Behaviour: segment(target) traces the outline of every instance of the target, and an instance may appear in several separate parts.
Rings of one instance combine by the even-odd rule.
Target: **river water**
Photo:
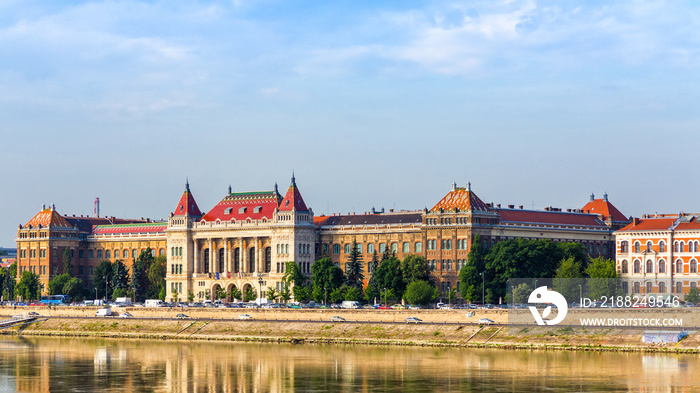
[[[443,392],[447,391],[486,392],[687,392],[700,391],[700,355],[643,354],[459,348],[442,348],[272,344],[213,342],[188,342],[62,338],[2,338],[0,342],[0,392],[345,392]]]

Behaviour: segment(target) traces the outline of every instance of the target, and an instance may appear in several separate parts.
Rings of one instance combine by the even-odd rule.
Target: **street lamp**
[[[582,285],[580,284],[579,283],[580,295],[579,308],[581,308],[582,304]]]
[[[260,273],[258,275],[259,288],[258,307],[259,309],[261,302],[262,297],[262,293],[261,286],[262,288],[263,278],[262,280],[263,275],[264,274]]]
[[[388,289],[384,288],[385,296],[385,303],[384,305],[386,310],[387,302],[387,290]]]
[[[485,295],[484,297],[485,289],[485,277],[484,273],[486,272],[481,272],[480,274],[482,277],[482,307],[483,307],[485,303],[484,304]]]

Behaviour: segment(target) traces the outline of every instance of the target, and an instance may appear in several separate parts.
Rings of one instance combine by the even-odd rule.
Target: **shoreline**
[[[677,344],[649,344],[641,342],[641,332],[606,329],[597,332],[582,330],[578,335],[571,329],[533,331],[529,334],[509,335],[508,328],[491,326],[409,324],[354,323],[242,321],[231,319],[209,320],[192,319],[180,320],[167,319],[69,318],[54,317],[20,328],[16,327],[0,331],[0,335],[11,336],[76,337],[140,340],[251,342],[329,345],[351,345],[480,348],[523,350],[545,350],[595,352],[630,352],[700,354],[700,338],[692,333]]]

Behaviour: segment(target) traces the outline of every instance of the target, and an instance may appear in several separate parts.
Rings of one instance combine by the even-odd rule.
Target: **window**
[[[349,244],[345,244],[344,251],[347,255],[348,254],[351,252],[351,244],[347,243]]]
[[[384,243],[380,243],[379,246],[379,251],[380,253],[384,253],[386,249],[386,244]]]
[[[640,293],[640,284],[639,282],[635,282],[633,285],[633,293]]]
[[[397,253],[398,251],[398,243],[397,243],[393,242],[395,243],[391,243],[391,252],[393,253]]]
[[[659,261],[659,268],[658,272],[661,273],[666,273],[665,265],[665,261],[664,260],[660,260],[662,261]]]
[[[452,249],[452,243],[450,239],[448,239],[447,242],[447,249],[450,250]]]
[[[639,242],[635,242],[634,247],[634,251],[635,253],[639,253],[640,251],[640,244]]]
[[[622,282],[622,287],[623,293],[629,293],[628,282]]]
[[[262,209],[262,206],[256,206],[253,211],[253,213],[260,213]]]
[[[646,251],[648,252],[652,252],[652,243],[651,241],[647,241],[646,246]]]
[[[89,255],[89,259],[94,259],[94,250],[90,249],[88,255]]]
[[[97,259],[102,259],[102,257],[103,253],[102,250],[97,250]],[[109,258],[108,256],[107,258]]]
[[[405,253],[409,253],[410,251],[410,243],[406,242],[404,242],[402,248],[403,249],[402,252]]]
[[[679,252],[679,242],[674,242],[674,252]]]
[[[621,264],[621,269],[623,274],[628,273],[628,262],[625,260],[623,260]]]
[[[665,247],[665,243],[664,241],[660,241],[659,244],[659,252],[666,252]]]
[[[416,242],[415,245],[415,252],[417,253],[421,253],[422,251],[422,242]]]
[[[340,252],[340,245],[338,244],[334,244],[333,247],[333,253],[335,254],[339,254]]]
[[[323,252],[322,250],[323,255],[328,255],[329,249],[329,245],[327,244],[323,244],[322,247]]]
[[[303,254],[304,253],[303,250],[303,245],[301,244],[298,245],[299,253],[299,254]]]
[[[357,252],[359,253],[363,253],[363,245],[359,243],[357,245]]]
[[[634,263],[634,273],[641,273],[640,261],[639,260],[635,260]]]
[[[682,282],[678,281],[676,283],[676,293],[682,293],[682,286],[683,286]]]
[[[690,273],[697,273],[697,261],[694,259],[690,261]]]
[[[132,251],[132,258],[135,259],[137,258],[137,251],[138,250],[134,249]]]
[[[248,207],[241,207],[240,209],[239,207],[238,213],[240,214],[244,214],[246,212],[247,208]]]
[[[367,252],[369,253],[373,253],[375,252],[375,248],[373,243],[369,243],[367,246]]]
[[[114,250],[114,258],[120,258],[120,250],[116,249],[118,250]],[[109,255],[109,251],[107,251],[108,255]],[[108,259],[110,257],[108,256],[107,256]]]
[[[679,252],[684,252],[685,250],[685,244],[682,240],[679,244],[679,248],[680,248]]]
[[[646,285],[646,291],[647,295],[648,293],[652,293],[653,286],[652,282],[647,282]]]
[[[105,253],[105,258],[107,259],[111,259],[110,252],[110,250],[106,250]]]
[[[629,252],[629,248],[628,241],[622,241],[620,244],[620,252],[623,253],[627,253]]]
[[[675,273],[683,273],[683,264],[682,260],[678,259],[676,262],[676,269]]]
[[[653,264],[651,260],[647,260],[646,265],[646,273],[653,273]]]
[[[690,288],[692,289],[696,289],[697,287],[697,282],[691,282],[690,284]]]

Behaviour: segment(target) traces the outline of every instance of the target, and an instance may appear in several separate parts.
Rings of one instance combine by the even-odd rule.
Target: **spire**
[[[293,208],[297,211],[308,211],[307,205],[306,206],[297,186],[296,185],[294,173],[292,175],[292,182],[279,206],[279,211],[291,211]]]
[[[228,194],[230,195],[232,192],[232,188],[230,184],[228,187]]]
[[[280,193],[278,191],[278,185],[276,181],[274,187],[274,191],[276,194]]]
[[[467,184],[467,191],[471,191],[471,184],[469,181]]]
[[[608,195],[606,191],[604,195],[604,199],[607,203],[608,199]]]
[[[190,190],[188,181],[187,179],[185,190],[182,195],[175,210],[173,214],[176,216],[192,215],[193,216],[202,216],[202,214]]]
[[[291,186],[296,187],[295,179],[294,170],[293,171],[291,181]]]
[[[186,184],[185,189],[188,193],[190,191],[189,186],[188,176],[187,178],[186,176]]]

